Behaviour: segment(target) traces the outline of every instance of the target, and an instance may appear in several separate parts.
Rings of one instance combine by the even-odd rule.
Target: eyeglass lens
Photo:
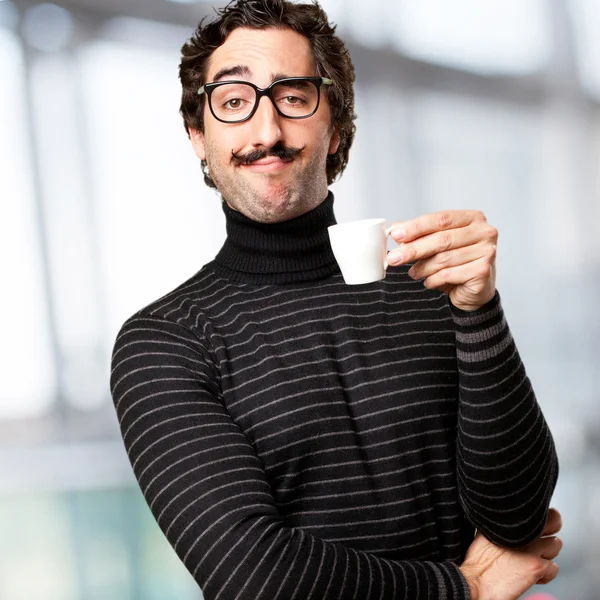
[[[248,84],[233,82],[224,84],[214,88],[210,98],[212,109],[216,117],[225,121],[237,121],[246,118],[253,111],[257,96],[254,88]],[[318,101],[318,87],[311,82],[307,81],[286,81],[276,84],[271,88],[273,102],[278,110],[284,115],[290,117],[305,117],[315,111]]]

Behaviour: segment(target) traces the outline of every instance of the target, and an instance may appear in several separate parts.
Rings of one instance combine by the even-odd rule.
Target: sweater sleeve
[[[211,357],[213,350],[184,326],[158,318],[136,315],[127,321],[117,337],[112,360],[111,389],[124,443],[138,483],[157,522],[169,542],[201,588],[206,600],[341,600],[360,599],[430,600],[469,599],[468,587],[458,567],[451,562],[393,561],[321,539],[300,529],[289,527],[280,516],[261,462],[250,442],[225,409],[220,390],[218,369]]]
[[[507,547],[520,547],[536,539],[544,527],[550,502],[558,477],[558,461],[552,436],[535,396],[506,321],[497,293],[485,307],[469,313],[450,306],[455,323],[459,384],[459,404],[457,450],[457,466],[460,501],[469,520],[493,543]]]

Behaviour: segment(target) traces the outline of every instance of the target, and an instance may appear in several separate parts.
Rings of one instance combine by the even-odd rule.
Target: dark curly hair
[[[331,109],[332,124],[340,136],[340,143],[336,153],[328,156],[326,167],[328,184],[332,183],[345,169],[355,132],[354,93],[353,85],[355,78],[354,67],[344,43],[335,33],[336,26],[329,23],[327,15],[316,0],[309,4],[296,4],[286,0],[234,0],[225,7],[216,11],[216,18],[205,24],[206,17],[200,21],[193,35],[181,48],[182,57],[179,72],[182,88],[182,97],[180,109],[186,131],[190,136],[190,128],[204,132],[204,109],[205,95],[198,96],[197,91],[205,82],[207,62],[213,51],[223,44],[233,30],[240,27],[258,29],[271,28],[289,28],[308,39],[318,75],[331,79],[333,83],[326,91]],[[206,185],[216,187],[208,173],[206,161],[201,161]]]

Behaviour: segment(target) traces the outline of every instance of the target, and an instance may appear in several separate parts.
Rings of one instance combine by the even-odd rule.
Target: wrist
[[[461,295],[449,293],[449,299],[450,303],[457,311],[465,313],[471,313],[479,310],[491,304],[497,295],[497,291],[495,287],[491,287],[487,292],[476,297],[461,296]]]
[[[469,313],[480,310],[485,307],[491,303],[495,296],[495,292],[491,297],[485,297],[479,300],[479,302],[472,304],[461,303],[455,299],[450,299],[452,306],[459,311]]]

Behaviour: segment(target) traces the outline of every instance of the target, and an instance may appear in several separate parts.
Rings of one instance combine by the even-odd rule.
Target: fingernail
[[[393,229],[392,228],[391,233],[392,238],[396,240],[396,241],[400,241],[404,239],[406,235],[406,234],[405,230],[401,229]]]

